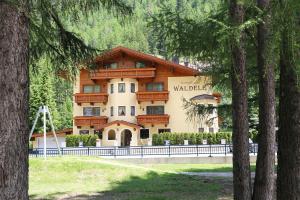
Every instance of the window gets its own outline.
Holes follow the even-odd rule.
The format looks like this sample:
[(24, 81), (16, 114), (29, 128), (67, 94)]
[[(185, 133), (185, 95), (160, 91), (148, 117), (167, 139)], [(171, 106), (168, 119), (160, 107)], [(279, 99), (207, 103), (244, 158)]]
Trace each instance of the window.
[(95, 93), (99, 93), (101, 90), (100, 85), (95, 85), (94, 87), (94, 91)]
[(171, 131), (171, 129), (158, 129), (158, 133), (167, 133), (165, 132), (170, 133)]
[(131, 93), (135, 93), (135, 83), (131, 83)]
[(209, 112), (209, 114), (213, 114), (214, 113), (214, 109), (213, 104), (208, 104)]
[(162, 83), (147, 83), (146, 86), (146, 90), (149, 91), (163, 91), (164, 89), (164, 84)]
[(110, 108), (110, 116), (114, 116), (114, 109), (112, 105)]
[(131, 106), (131, 116), (135, 116), (135, 106)]
[(118, 92), (121, 93), (125, 93), (125, 83), (118, 83)]
[(80, 135), (89, 134), (89, 130), (80, 130), (79, 133)]
[(126, 107), (124, 106), (119, 106), (118, 109), (118, 115), (121, 116), (125, 116), (126, 114)]
[(116, 63), (110, 63), (112, 64), (108, 64), (107, 67), (107, 68), (112, 69), (117, 69), (118, 68), (118, 64)]
[(83, 110), (83, 116), (100, 116), (100, 107), (84, 107)]
[(145, 64), (141, 62), (136, 62), (135, 67), (138, 68), (145, 68)]
[(110, 93), (113, 94), (114, 92), (114, 85), (112, 84), (110, 84)]
[(164, 106), (147, 106), (146, 111), (147, 115), (163, 115), (164, 113)]
[(140, 138), (143, 139), (148, 139), (149, 137), (149, 129), (140, 129)]
[(214, 132), (214, 128), (209, 128), (209, 132), (212, 133)]
[(204, 128), (200, 128), (199, 127), (198, 132), (202, 132), (200, 133), (204, 132)]
[(100, 90), (100, 85), (84, 85), (83, 88), (83, 93), (99, 93), (101, 89)]
[(102, 139), (103, 138), (103, 134), (102, 131), (98, 130), (94, 130), (94, 134), (98, 136), (99, 139)]
[(108, 133), (108, 140), (115, 140), (116, 138), (116, 134), (114, 130), (110, 130)]

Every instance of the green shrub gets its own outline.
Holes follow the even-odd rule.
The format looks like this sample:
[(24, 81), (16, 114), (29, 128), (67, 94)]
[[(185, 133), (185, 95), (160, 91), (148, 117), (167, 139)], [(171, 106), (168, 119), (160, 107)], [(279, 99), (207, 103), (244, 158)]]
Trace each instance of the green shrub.
[(80, 141), (83, 142), (83, 146), (96, 146), (96, 141), (98, 138), (98, 136), (96, 135), (69, 135), (67, 136), (66, 137), (66, 146), (69, 147), (78, 147)]
[[(184, 144), (184, 140), (188, 140), (190, 144), (194, 145), (195, 144), (202, 144), (203, 140), (207, 140), (208, 144), (221, 144), (221, 139), (225, 139), (227, 144), (232, 142), (232, 133), (230, 132), (219, 132), (215, 133), (167, 133), (153, 134), (152, 139), (153, 145), (163, 145), (165, 140), (170, 140), (170, 144), (173, 145), (182, 145)], [(254, 141), (252, 142), (257, 142), (257, 132), (253, 131), (253, 132), (249, 133), (250, 138)]]

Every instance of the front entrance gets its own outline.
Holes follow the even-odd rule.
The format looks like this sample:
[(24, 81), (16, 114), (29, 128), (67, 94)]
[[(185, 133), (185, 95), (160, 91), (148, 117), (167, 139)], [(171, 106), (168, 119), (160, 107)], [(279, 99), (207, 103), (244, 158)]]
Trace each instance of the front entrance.
[(130, 146), (131, 138), (132, 138), (132, 134), (130, 130), (126, 129), (122, 131), (121, 134), (121, 146)]

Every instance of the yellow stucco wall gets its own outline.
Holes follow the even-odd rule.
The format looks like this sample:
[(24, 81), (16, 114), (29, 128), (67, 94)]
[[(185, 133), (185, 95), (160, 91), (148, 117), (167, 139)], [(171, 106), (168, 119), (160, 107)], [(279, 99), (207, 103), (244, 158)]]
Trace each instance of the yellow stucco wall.
[[(210, 128), (205, 124), (199, 125), (199, 123), (193, 123), (187, 120), (186, 112), (183, 107), (183, 98), (189, 99), (200, 94), (212, 94), (212, 89), (210, 85), (211, 78), (206, 76), (199, 76), (197, 77), (191, 76), (185, 77), (168, 77), (168, 83), (169, 99), (167, 103), (163, 102), (143, 102), (138, 104), (135, 93), (131, 93), (130, 88), (130, 83), (135, 83), (136, 92), (138, 89), (138, 83), (136, 79), (111, 79), (107, 84), (107, 91), (109, 95), (107, 104), (97, 103), (91, 105), (88, 103), (84, 103), (79, 106), (74, 101), (73, 114), (75, 116), (83, 116), (83, 107), (101, 107), (101, 116), (108, 116), (108, 122), (119, 120), (123, 120), (132, 123), (137, 123), (136, 117), (130, 115), (130, 106), (135, 106), (136, 110), (135, 112), (136, 116), (146, 114), (146, 107), (150, 105), (165, 105), (165, 114), (170, 114), (170, 120), (168, 125), (160, 124), (152, 126), (153, 125), (148, 125), (144, 126), (150, 130), (150, 139), (140, 139), (139, 130), (135, 130), (131, 127), (123, 125), (117, 126), (118, 125), (113, 125), (104, 129), (103, 132), (102, 146), (121, 146), (121, 134), (124, 129), (129, 129), (132, 133), (132, 139), (131, 144), (132, 146), (141, 145), (147, 145), (152, 136), (152, 134), (157, 133), (159, 128), (169, 128), (173, 132), (197, 132), (199, 127), (203, 127), (207, 133)], [(113, 128), (116, 132), (116, 142), (112, 140), (108, 140), (108, 131)], [(210, 117), (215, 117), (212, 127), (214, 128), (214, 132), (218, 131), (218, 125), (217, 112), (216, 112)], [(118, 106), (126, 106), (126, 116), (118, 116)], [(126, 89), (125, 93), (118, 93), (118, 83), (125, 83)], [(79, 82), (79, 78), (77, 78), (74, 87), (74, 93), (80, 93)], [(217, 105), (216, 100), (200, 100), (205, 105), (210, 104)], [(82, 130), (90, 130), (90, 134), (94, 134), (94, 130), (89, 127), (81, 127)], [(79, 129), (75, 126), (73, 126), (73, 134), (79, 134)], [(110, 117), (110, 107), (114, 106), (114, 116)], [(110, 84), (114, 84), (114, 93), (110, 94)]]

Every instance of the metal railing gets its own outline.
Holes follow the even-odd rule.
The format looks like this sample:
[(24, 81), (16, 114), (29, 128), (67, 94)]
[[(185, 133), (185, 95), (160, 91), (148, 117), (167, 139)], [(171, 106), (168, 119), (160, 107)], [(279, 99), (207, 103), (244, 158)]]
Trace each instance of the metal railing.
[[(137, 157), (158, 156), (184, 156), (182, 155), (206, 156), (210, 157), (220, 155), (225, 155), (232, 154), (233, 149), (231, 144), (223, 144), (221, 145), (179, 145), (157, 146), (141, 146), (119, 147), (71, 147), (61, 148), (61, 152), (62, 156), (66, 155), (79, 156), (107, 156), (116, 157), (133, 156)], [(35, 148), (29, 150), (29, 157), (42, 157), (44, 152), (44, 148)], [(58, 148), (47, 148), (46, 152), (47, 156), (59, 156)], [(256, 155), (258, 148), (257, 144), (250, 144), (249, 149), (249, 153)]]

